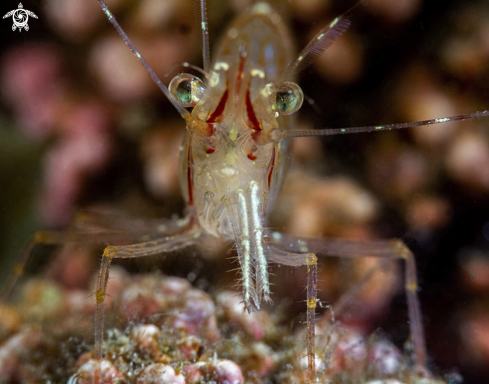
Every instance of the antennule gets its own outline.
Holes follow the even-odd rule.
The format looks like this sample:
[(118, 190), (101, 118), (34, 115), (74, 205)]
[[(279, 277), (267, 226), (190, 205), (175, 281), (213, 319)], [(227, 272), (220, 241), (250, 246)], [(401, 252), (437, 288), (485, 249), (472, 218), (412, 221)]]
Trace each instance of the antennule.
[(353, 10), (361, 4), (365, 0), (359, 0), (358, 2), (340, 16), (336, 18), (327, 26), (322, 29), (306, 46), (300, 53), (297, 59), (288, 65), (284, 72), (280, 77), (277, 83), (278, 84), (291, 79), (294, 74), (306, 68), (310, 65), (343, 34), (347, 31), (351, 23), (350, 18)]
[(336, 18), (327, 26), (320, 31), (306, 46), (300, 53), (296, 60), (289, 64), (277, 83), (278, 84), (291, 79), (294, 74), (306, 68), (310, 65), (345, 32), (346, 32), (351, 23), (349, 15), (342, 15)]

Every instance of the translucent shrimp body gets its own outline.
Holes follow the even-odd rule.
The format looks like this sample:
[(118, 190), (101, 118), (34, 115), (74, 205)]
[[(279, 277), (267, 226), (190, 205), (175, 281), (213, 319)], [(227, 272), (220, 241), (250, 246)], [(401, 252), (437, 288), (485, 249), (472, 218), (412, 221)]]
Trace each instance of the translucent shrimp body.
[[(280, 188), (287, 157), (287, 140), (274, 141), (271, 136), (272, 132), (291, 124), (282, 120), (274, 110), (274, 101), (268, 84), (276, 80), (291, 60), (291, 40), (278, 15), (267, 4), (259, 3), (243, 14), (230, 27), (220, 45), (212, 71), (208, 75), (206, 89), (187, 124), (188, 134), (182, 155), (181, 184), (188, 204), (198, 219), (200, 226), (209, 234), (236, 242), (243, 273), (243, 284), (245, 288), (245, 305), (251, 311), (250, 294), (254, 299), (254, 305), (259, 308), (260, 298), (269, 299), (263, 223), (265, 216)], [(256, 289), (251, 288), (249, 281), (256, 273)]]

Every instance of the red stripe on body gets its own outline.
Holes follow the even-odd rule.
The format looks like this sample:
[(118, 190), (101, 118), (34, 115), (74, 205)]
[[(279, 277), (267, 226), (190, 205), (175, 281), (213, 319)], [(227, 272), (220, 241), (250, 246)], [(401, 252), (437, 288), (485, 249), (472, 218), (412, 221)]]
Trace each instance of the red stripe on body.
[(251, 100), (249, 88), (248, 89), (246, 95), (246, 110), (248, 118), (252, 126), (252, 129), (256, 131), (261, 131), (262, 129), (254, 111), (253, 106)]
[(268, 187), (270, 190), (271, 184), (271, 180), (274, 168), (275, 158), (275, 147), (273, 148), (271, 164), (268, 176)]
[(244, 49), (243, 49), (241, 50), (240, 51), (240, 56), (238, 70), (238, 75), (237, 75), (235, 87), (236, 95), (239, 95), (240, 93), (243, 76), (244, 66), (246, 57), (246, 53)]
[(219, 118), (221, 118), (225, 108), (229, 94), (227, 86), (226, 89), (221, 98), (217, 106), (206, 121), (208, 123), (213, 123), (222, 121), (223, 120)]
[(188, 205), (193, 205), (193, 193), (192, 176), (192, 172), (191, 165), (192, 167), (191, 148), (191, 144), (189, 140), (188, 148), (187, 169), (188, 199)]

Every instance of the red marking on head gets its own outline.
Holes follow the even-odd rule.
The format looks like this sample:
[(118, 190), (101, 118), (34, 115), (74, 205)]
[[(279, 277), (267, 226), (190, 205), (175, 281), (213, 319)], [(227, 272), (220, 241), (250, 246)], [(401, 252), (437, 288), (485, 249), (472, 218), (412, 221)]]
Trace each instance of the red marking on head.
[(211, 153), (215, 152), (215, 149), (210, 147), (206, 149), (206, 153), (209, 154), (213, 154)]
[(256, 160), (257, 157), (252, 153), (249, 153), (247, 156), (249, 159), (253, 161)]
[(206, 138), (211, 136), (215, 133), (216, 129), (217, 128), (213, 125), (215, 124), (205, 122), (198, 119), (199, 118), (191, 117), (187, 122), (187, 126), (190, 131), (198, 136), (202, 138)]
[(271, 163), (268, 176), (268, 186), (270, 190), (271, 184), (271, 180), (274, 168), (275, 158), (275, 148), (274, 146), (272, 154)]
[(189, 141), (188, 150), (187, 165), (187, 169), (188, 199), (188, 205), (193, 205), (193, 195), (192, 174), (192, 165), (191, 148), (191, 144)]
[(208, 129), (208, 136), (210, 136), (214, 134), (216, 130), (216, 129), (214, 125), (209, 123), (208, 125), (207, 123)]
[(259, 142), (260, 137), (262, 132), (261, 130), (256, 130), (251, 133), (251, 137), (254, 141), (255, 143)]
[(240, 49), (240, 56), (237, 76), (235, 86), (236, 95), (239, 95), (241, 88), (242, 80), (244, 76), (243, 71), (244, 73), (244, 66), (246, 58), (246, 52), (243, 46)]
[(252, 126), (252, 129), (256, 131), (261, 131), (262, 129), (254, 111), (253, 106), (251, 100), (249, 88), (248, 89), (246, 95), (246, 110), (248, 118)]
[(222, 115), (224, 111), (227, 101), (229, 93), (228, 91), (228, 87), (226, 87), (226, 89), (221, 98), (217, 106), (206, 121), (208, 123), (213, 123), (222, 121)]

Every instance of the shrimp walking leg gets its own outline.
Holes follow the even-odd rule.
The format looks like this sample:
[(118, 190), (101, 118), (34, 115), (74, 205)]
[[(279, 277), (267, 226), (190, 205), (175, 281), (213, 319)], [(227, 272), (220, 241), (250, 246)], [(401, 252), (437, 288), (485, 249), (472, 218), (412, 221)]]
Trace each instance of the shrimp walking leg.
[[(417, 371), (420, 375), (424, 375), (428, 372), (427, 367), (427, 358), (424, 333), (422, 323), (420, 306), (417, 291), (418, 286), (415, 260), (413, 254), (401, 240), (369, 241), (343, 239), (325, 238), (313, 239), (297, 237), (275, 233), (272, 237), (275, 247), (285, 249), (289, 252), (307, 252), (311, 249), (320, 250), (315, 253), (320, 256), (332, 256), (344, 258), (375, 257), (387, 259), (402, 259), (406, 262), (405, 275), (405, 288), (408, 306), (410, 331), (413, 347), (413, 360)], [(300, 265), (297, 258), (288, 258), (279, 252), (270, 254), (269, 261), (289, 265)]]
[(297, 267), (300, 266), (307, 266), (307, 347), (308, 369), (308, 375), (307, 379), (309, 383), (313, 383), (315, 380), (315, 326), (315, 315), (317, 303), (317, 256), (312, 253), (294, 253), (283, 251), (274, 247), (269, 247), (267, 254), (268, 261), (279, 263), (285, 265)]
[(29, 239), (15, 263), (11, 273), (1, 292), (1, 298), (4, 302), (9, 300), (16, 286), (26, 269), (36, 246), (41, 245), (87, 244), (99, 244), (136, 243), (150, 240), (157, 237), (168, 236), (180, 231), (189, 225), (189, 217), (175, 220), (163, 219), (151, 221), (131, 218), (118, 213), (111, 213), (104, 211), (81, 213), (75, 219), (71, 228), (65, 231), (38, 231)]
[(103, 356), (102, 345), (103, 340), (105, 309), (104, 304), (109, 276), (110, 266), (113, 259), (136, 258), (158, 254), (173, 252), (187, 247), (194, 244), (200, 235), (199, 229), (190, 228), (182, 233), (171, 236), (164, 237), (151, 241), (135, 244), (123, 246), (110, 246), (105, 248), (103, 254), (97, 281), (96, 292), (95, 337), (94, 356), (97, 360)]

